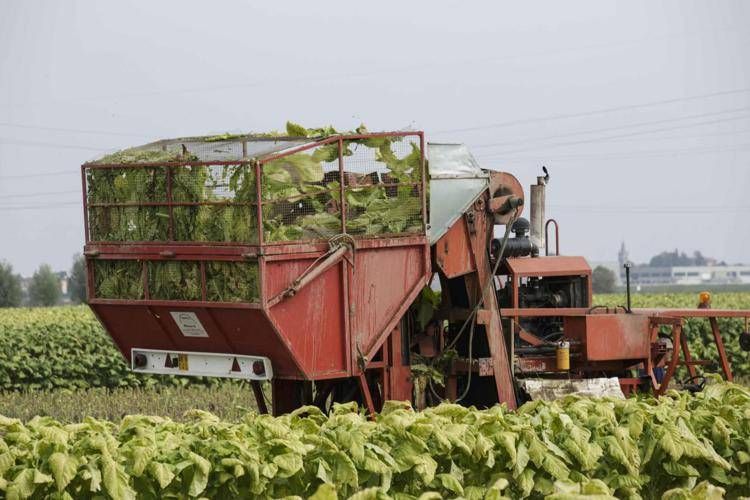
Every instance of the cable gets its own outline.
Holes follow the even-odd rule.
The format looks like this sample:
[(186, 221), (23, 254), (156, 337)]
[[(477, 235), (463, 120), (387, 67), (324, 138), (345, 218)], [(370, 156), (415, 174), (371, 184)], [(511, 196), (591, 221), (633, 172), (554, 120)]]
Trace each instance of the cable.
[(750, 88), (743, 88), (739, 89), (722, 91), (699, 95), (661, 100), (637, 104), (625, 105), (578, 113), (569, 113), (549, 115), (545, 117), (538, 117), (501, 122), (479, 126), (449, 129), (445, 129), (431, 132), (431, 135), (459, 132), (465, 132), (497, 128), (501, 128), (530, 123), (551, 121), (590, 116), (615, 112), (688, 101), (720, 96), (746, 93), (750, 92)]
[(5, 176), (0, 176), (0, 179), (15, 179), (30, 178), (47, 177), (65, 175), (70, 175), (75, 174), (80, 175), (80, 171), (67, 169), (69, 170), (58, 171), (45, 173), (33, 174), (13, 175)]
[(69, 194), (75, 193), (79, 194), (82, 192), (79, 190), (68, 190), (66, 191), (54, 191), (31, 193), (2, 195), (0, 195), (0, 200), (11, 198), (24, 198), (44, 196), (50, 195)]
[(484, 148), (518, 144), (526, 144), (553, 139), (604, 132), (643, 126), (661, 124), (702, 118), (750, 110), (750, 105), (744, 107), (707, 113), (703, 113), (674, 118), (655, 120), (603, 128), (599, 128), (540, 137), (523, 139), (518, 141), (513, 141), (472, 145), (472, 149), (479, 149)]
[(208, 92), (247, 88), (253, 88), (266, 85), (275, 85), (287, 83), (308, 83), (318, 81), (340, 81), (346, 79), (367, 77), (385, 74), (394, 74), (417, 71), (433, 68), (452, 68), (458, 65), (466, 64), (473, 65), (517, 59), (526, 59), (537, 56), (545, 56), (569, 52), (577, 52), (652, 42), (656, 40), (663, 40), (690, 37), (702, 32), (711, 33), (719, 32), (723, 33), (736, 28), (728, 27), (704, 30), (675, 33), (583, 46), (560, 48), (523, 53), (516, 53), (469, 59), (465, 57), (453, 61), (442, 59), (438, 62), (411, 63), (405, 66), (353, 73), (335, 73), (311, 75), (287, 79), (281, 78), (229, 84), (177, 89), (165, 89), (135, 92), (124, 94), (94, 96), (90, 99), (122, 99), (132, 97), (138, 97)]
[(86, 147), (88, 146), (69, 145), (36, 141), (17, 140), (0, 137), (0, 144), (9, 144), (27, 146), (44, 147), (60, 149), (68, 149), (83, 150), (99, 152), (104, 152), (109, 151), (109, 149)]
[(532, 151), (538, 149), (542, 150), (564, 146), (582, 144), (602, 142), (614, 138), (627, 137), (664, 131), (674, 130), (714, 124), (746, 119), (750, 119), (750, 114), (736, 117), (711, 120), (689, 124), (682, 125), (671, 127), (663, 127), (654, 129), (632, 132), (624, 134), (618, 134), (575, 141), (570, 141), (547, 144), (543, 144), (540, 146), (532, 149), (526, 148), (504, 151), (498, 153), (499, 155), (522, 152)]
[[(631, 152), (616, 152), (612, 154), (605, 153), (585, 155), (580, 154), (544, 155), (546, 160), (559, 160), (584, 161), (589, 160), (593, 161), (613, 159), (632, 159), (647, 158), (663, 156), (674, 156), (687, 154), (694, 155), (732, 153), (741, 152), (750, 150), (750, 143), (744, 143), (725, 147), (720, 146), (696, 148), (686, 148), (663, 150), (648, 150)], [(528, 155), (529, 156), (508, 157), (502, 156), (503, 160), (508, 162), (530, 160), (538, 163), (539, 157)], [(492, 155), (476, 155), (477, 158), (484, 159), (491, 159), (500, 156), (494, 154)]]
[(9, 122), (0, 122), (0, 126), (36, 130), (57, 131), (62, 132), (104, 135), (128, 137), (135, 137), (150, 138), (147, 135), (108, 131), (97, 130), (75, 129), (58, 127), (54, 127), (24, 124)]
[(82, 202), (74, 202), (54, 204), (42, 205), (15, 206), (0, 206), (0, 211), (13, 211), (30, 210), (34, 210), (55, 209), (63, 207), (71, 207), (75, 206), (82, 209)]

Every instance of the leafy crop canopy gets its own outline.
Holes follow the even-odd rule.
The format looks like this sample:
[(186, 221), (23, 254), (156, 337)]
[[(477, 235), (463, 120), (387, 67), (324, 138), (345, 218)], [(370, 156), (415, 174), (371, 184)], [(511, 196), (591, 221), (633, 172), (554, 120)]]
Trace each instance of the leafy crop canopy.
[(0, 490), (6, 498), (216, 498), (415, 499), (420, 498), (513, 499), (702, 499), (739, 498), (747, 495), (750, 458), (750, 391), (734, 384), (714, 384), (695, 396), (672, 391), (658, 400), (645, 396), (624, 400), (569, 397), (553, 402), (530, 402), (512, 413), (502, 406), (479, 410), (448, 403), (416, 413), (406, 403), (390, 402), (374, 420), (368, 420), (354, 404), (336, 405), (328, 416), (312, 405), (276, 418), (250, 412), (238, 422), (227, 422), (199, 409), (187, 413), (185, 422), (141, 415), (125, 416), (117, 423), (88, 418), (84, 422), (65, 425), (49, 417), (36, 417), (26, 423), (0, 415)]

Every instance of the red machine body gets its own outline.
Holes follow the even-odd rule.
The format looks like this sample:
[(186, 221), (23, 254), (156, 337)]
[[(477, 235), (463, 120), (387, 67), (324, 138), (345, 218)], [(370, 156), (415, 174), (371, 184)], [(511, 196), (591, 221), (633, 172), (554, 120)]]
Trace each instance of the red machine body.
[[(274, 413), (283, 413), (305, 404), (327, 405), (355, 399), (375, 412), (386, 399), (413, 400), (412, 366), (418, 353), (435, 363), (448, 349), (456, 353), (447, 369), (445, 387), (432, 391), (441, 397), (484, 406), (503, 402), (514, 408), (520, 399), (518, 381), (526, 377), (586, 377), (603, 372), (619, 377), (625, 390), (642, 388), (646, 379), (656, 391), (664, 391), (678, 364), (681, 352), (692, 375), (697, 363), (691, 359), (684, 336), (680, 338), (682, 316), (710, 316), (726, 378), (732, 378), (715, 317), (750, 315), (741, 311), (602, 310), (592, 307), (591, 270), (584, 258), (558, 255), (539, 256), (544, 246), (543, 179), (532, 190), (531, 238), (508, 238), (510, 226), (518, 221), (525, 201), (522, 186), (511, 174), (481, 170), (461, 145), (432, 145), (429, 180), (425, 163), (426, 146), (421, 131), (308, 138), (241, 136), (220, 140), (192, 138), (156, 142), (136, 150), (192, 153), (169, 161), (110, 162), (96, 161), (82, 165), (89, 305), (135, 371), (244, 377), (252, 381), (260, 410), (267, 410), (260, 381), (272, 380)], [(182, 236), (175, 214), (182, 210), (215, 210), (219, 207), (246, 213), (250, 234), (244, 241), (208, 241)], [(350, 223), (358, 212), (355, 196), (369, 189), (385, 190), (387, 202), (407, 196), (411, 226), (389, 233), (377, 220), (365, 231)], [(269, 186), (278, 181), (279, 166), (293, 172), (297, 160), (324, 150), (324, 180), (309, 181), (310, 192), (283, 199), (272, 198)], [(279, 240), (271, 228), (306, 215), (302, 201), (316, 199), (323, 190), (328, 194), (327, 213), (339, 223), (328, 232)], [(101, 199), (92, 187), (103, 171), (114, 184), (137, 169), (145, 169), (148, 181), (164, 187), (163, 193), (138, 199)], [(248, 198), (217, 182), (199, 188), (215, 194), (210, 198), (189, 198), (179, 192), (180, 169), (205, 169), (207, 178), (228, 167), (249, 185)], [(160, 232), (144, 238), (126, 236), (113, 238), (98, 221), (121, 217), (148, 217), (156, 210)], [(443, 295), (440, 307), (422, 331), (415, 326), (412, 304), (437, 275)], [(253, 294), (237, 301), (217, 292), (215, 269), (222, 266), (252, 278)], [(175, 267), (184, 266), (200, 284), (188, 300), (182, 291), (157, 288), (154, 277)], [(382, 172), (382, 139), (404, 146), (391, 162), (416, 161), (409, 177), (394, 179), (391, 172)], [(108, 272), (130, 273), (131, 295), (103, 291)], [(559, 369), (555, 351), (558, 340), (571, 341), (570, 369)], [(673, 351), (661, 349), (657, 332), (663, 324), (672, 328)], [(493, 239), (496, 224), (507, 227), (504, 243)], [(658, 381), (653, 368), (668, 367), (668, 374)], [(645, 372), (640, 378), (627, 375), (632, 368)]]

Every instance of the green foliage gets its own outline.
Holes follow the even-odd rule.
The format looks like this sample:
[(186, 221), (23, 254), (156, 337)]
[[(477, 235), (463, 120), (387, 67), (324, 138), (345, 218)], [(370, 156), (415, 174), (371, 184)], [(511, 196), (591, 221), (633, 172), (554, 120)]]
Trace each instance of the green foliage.
[(18, 307), (21, 303), (22, 297), (21, 280), (20, 276), (14, 274), (11, 264), (0, 260), (0, 307)]
[[(129, 414), (159, 415), (182, 421), (184, 413), (193, 409), (209, 410), (224, 420), (239, 421), (251, 409), (256, 408), (253, 393), (249, 383), (233, 379), (209, 386), (196, 384), (168, 386), (163, 384), (156, 387), (128, 387), (110, 388), (100, 387), (72, 390), (62, 389), (19, 391), (0, 391), (0, 414), (25, 421), (37, 416), (49, 416), (65, 423), (82, 421), (88, 417), (117, 421)], [(191, 379), (181, 378), (186, 381)]]
[[(346, 140), (343, 144), (344, 168), (346, 172), (345, 195), (347, 214), (346, 231), (356, 235), (368, 235), (422, 232), (422, 207), (418, 188), (413, 185), (421, 182), (421, 152), (417, 144), (409, 142), (407, 155), (400, 155), (394, 152), (395, 145), (401, 141), (401, 137), (375, 137), (377, 138)], [(262, 184), (263, 198), (271, 202), (264, 206), (264, 237), (266, 241), (283, 241), (326, 238), (342, 232), (340, 208), (341, 202), (341, 185), (336, 166), (327, 165), (334, 175), (327, 177), (323, 167), (338, 159), (338, 144), (334, 143), (280, 158), (264, 164)], [(287, 121), (287, 135), (302, 137), (326, 137), (338, 133), (331, 127), (309, 129)], [(360, 169), (371, 168), (372, 172), (348, 172), (348, 157), (354, 157), (351, 163)], [(373, 174), (382, 164), (389, 171), (379, 177)], [(362, 125), (354, 132), (362, 134), (367, 133), (367, 129)]]
[(27, 422), (0, 416), (0, 488), (8, 498), (60, 496), (67, 498), (276, 498), (289, 497), (377, 499), (455, 498), (647, 499), (735, 498), (748, 492), (750, 453), (750, 390), (733, 384), (715, 384), (696, 396), (672, 391), (658, 400), (648, 397), (626, 399), (590, 399), (571, 396), (555, 402), (532, 402), (511, 413), (502, 405), (482, 411), (448, 403), (416, 413), (403, 403), (389, 403), (372, 422), (352, 404), (336, 406), (328, 417), (312, 406), (276, 418), (249, 412), (238, 422), (225, 421), (198, 409), (187, 413), (184, 422), (140, 415), (126, 416), (116, 423), (89, 418), (82, 422), (64, 425), (49, 417), (36, 417)]
[(59, 300), (61, 296), (60, 280), (48, 264), (42, 264), (32, 276), (29, 286), (29, 301), (32, 306), (51, 306), (56, 304)]
[(95, 387), (138, 387), (179, 386), (191, 384), (218, 385), (219, 379), (136, 374), (130, 371), (125, 360), (89, 309), (85, 306), (48, 308), (25, 308), (5, 309), (0, 316), (0, 391), (22, 391), (46, 389), (75, 389)]
[[(179, 153), (157, 149), (130, 148), (104, 157), (93, 164), (122, 164), (131, 166), (87, 169), (87, 192), (89, 207), (89, 230), (92, 241), (209, 241), (254, 243), (257, 239), (256, 199), (254, 171), (248, 164), (224, 166), (177, 166), (173, 164), (194, 162), (199, 158), (186, 151)], [(349, 233), (366, 235), (422, 232), (421, 173), (421, 152), (417, 143), (404, 144), (404, 153), (396, 147), (400, 137), (345, 140), (343, 154), (346, 158), (355, 155), (352, 165), (367, 172), (346, 172), (345, 198), (348, 204), (346, 229)], [(263, 228), (265, 240), (270, 242), (306, 239), (326, 239), (343, 231), (341, 208), (341, 181), (338, 170), (339, 144), (335, 142), (273, 160), (263, 165)], [(338, 134), (332, 127), (309, 128), (287, 121), (285, 136), (318, 139)], [(167, 202), (168, 179), (171, 174), (173, 202), (199, 202), (203, 205), (182, 206), (142, 205)], [(229, 134), (203, 138), (205, 142), (236, 140), (241, 136)], [(384, 166), (389, 171), (379, 176), (375, 173)], [(166, 166), (136, 166), (143, 163), (162, 164)], [(361, 134), (368, 131), (361, 125), (355, 132)], [(170, 217), (173, 228), (170, 234)]]
[(612, 293), (615, 289), (616, 275), (612, 270), (603, 266), (597, 266), (593, 269), (592, 276), (592, 287), (594, 293)]
[(78, 254), (74, 257), (74, 261), (69, 275), (68, 286), (68, 293), (72, 302), (76, 304), (85, 303), (87, 299), (86, 292), (86, 283), (87, 275), (85, 258), (82, 255)]
[[(745, 329), (744, 320), (740, 318), (719, 318), (718, 323), (734, 375), (741, 379), (748, 379), (750, 375), (750, 352), (744, 351), (739, 347), (739, 336)], [(686, 319), (684, 326), (684, 331), (689, 341), (690, 349), (694, 359), (703, 359), (718, 362), (719, 357), (708, 319), (696, 318)], [(676, 308), (695, 308), (698, 303), (698, 293), (671, 293), (667, 294), (635, 293), (632, 296), (632, 307), (637, 308), (651, 308), (655, 307)], [(712, 307), (719, 309), (739, 309), (750, 310), (750, 293), (714, 293), (712, 297)], [(615, 294), (611, 295), (595, 295), (595, 304), (613, 306), (625, 304), (626, 300), (624, 294)], [(706, 371), (713, 372), (721, 371), (717, 366), (709, 366)], [(702, 368), (698, 367), (699, 373)]]

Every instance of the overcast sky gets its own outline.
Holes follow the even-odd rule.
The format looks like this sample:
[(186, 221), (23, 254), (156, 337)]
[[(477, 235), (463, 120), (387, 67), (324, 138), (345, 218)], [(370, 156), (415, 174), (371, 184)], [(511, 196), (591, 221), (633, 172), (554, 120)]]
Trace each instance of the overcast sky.
[(528, 186), (545, 164), (551, 172), (548, 215), (560, 221), (562, 253), (583, 255), (594, 261), (613, 260), (622, 239), (637, 262), (666, 249), (696, 250), (729, 262), (750, 261), (750, 1), (703, 1), (389, 2), (54, 1), (0, 0), (0, 257), (28, 276), (42, 261), (64, 270), (83, 245), (80, 164), (104, 151), (173, 136), (280, 129), (288, 119), (310, 126), (329, 124), (346, 131), (363, 122), (372, 130), (410, 127), (425, 130), (429, 141), (466, 142), (484, 167), (509, 171)]

